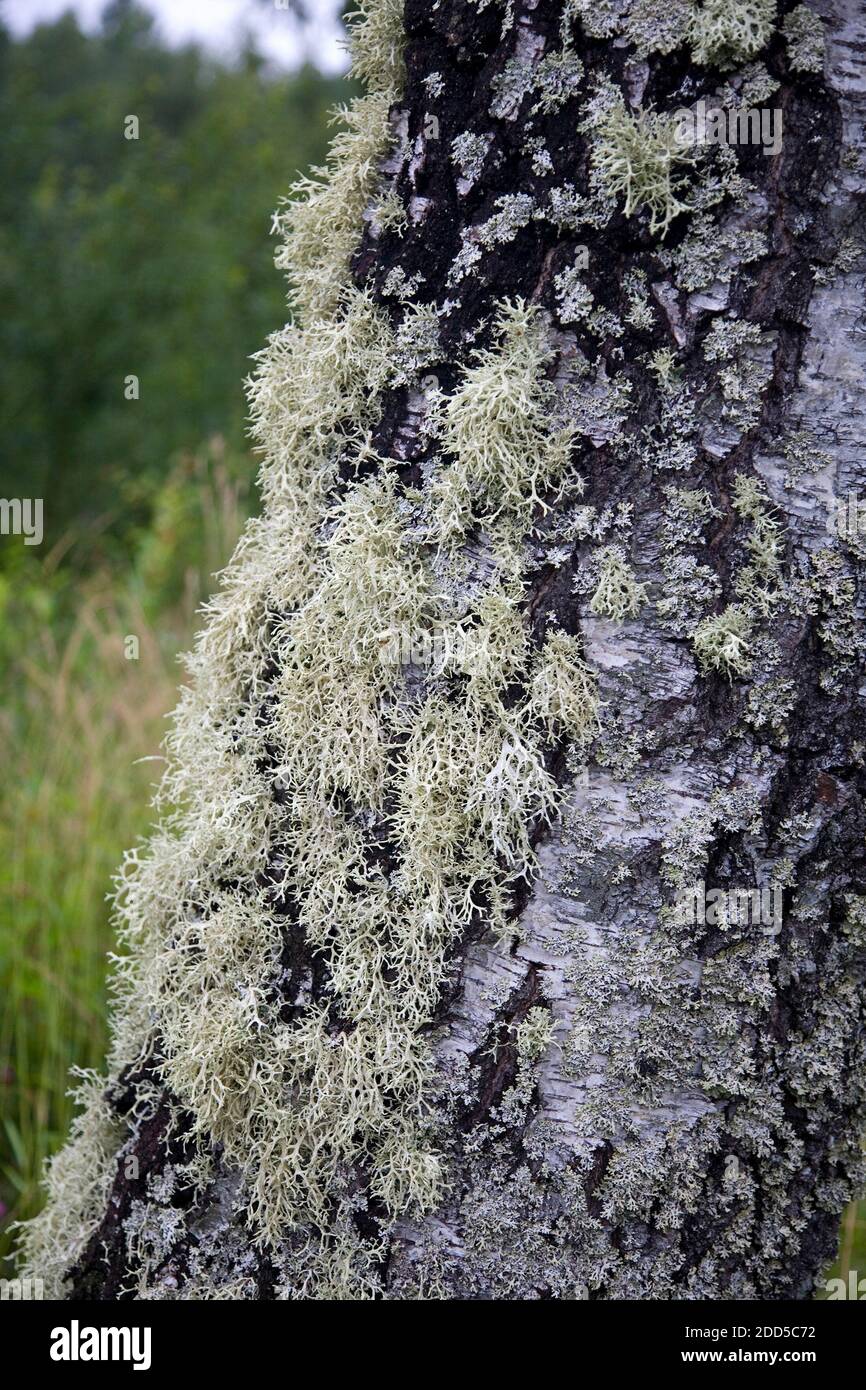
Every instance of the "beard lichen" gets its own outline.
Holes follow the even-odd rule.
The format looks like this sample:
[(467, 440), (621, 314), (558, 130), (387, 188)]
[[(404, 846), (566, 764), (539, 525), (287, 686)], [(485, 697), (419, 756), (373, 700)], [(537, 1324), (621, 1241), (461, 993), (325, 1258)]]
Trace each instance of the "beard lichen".
[(535, 508), (550, 506), (550, 493), (561, 484), (568, 468), (575, 431), (568, 423), (555, 429), (550, 418), (555, 391), (544, 372), (553, 355), (545, 339), (544, 325), (537, 310), (518, 299), (501, 303), (496, 321), (497, 345), (478, 351), (458, 390), (441, 405), (440, 440), (453, 462), (434, 479), (440, 509), (438, 533), (449, 540), (462, 536), (475, 518), (489, 525), (504, 516), (526, 529)]

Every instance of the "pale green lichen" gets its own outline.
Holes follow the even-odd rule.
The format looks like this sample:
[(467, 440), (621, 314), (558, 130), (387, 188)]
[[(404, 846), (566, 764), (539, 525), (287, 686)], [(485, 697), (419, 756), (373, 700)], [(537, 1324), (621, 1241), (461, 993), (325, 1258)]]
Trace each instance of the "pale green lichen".
[(643, 108), (634, 116), (618, 103), (607, 113), (599, 125), (592, 153), (593, 167), (610, 194), (623, 196), (625, 217), (633, 216), (643, 209), (649, 211), (649, 234), (664, 239), (672, 220), (690, 207), (681, 197), (686, 184), (685, 169), (694, 162), (696, 155), (679, 137), (678, 121)]
[(621, 623), (625, 618), (636, 616), (646, 599), (646, 586), (637, 582), (621, 546), (611, 545), (604, 548), (598, 555), (598, 582), (590, 603), (590, 610), (598, 616), (605, 617)]
[(639, 58), (645, 58), (651, 53), (668, 54), (684, 43), (689, 32), (693, 9), (689, 0), (670, 0), (662, 6), (655, 0), (636, 0), (630, 7), (624, 23), (625, 36), (634, 47)]
[(548, 495), (561, 484), (569, 464), (574, 431), (569, 425), (554, 430), (551, 421), (553, 390), (543, 371), (551, 357), (538, 311), (518, 299), (502, 303), (496, 323), (497, 346), (478, 351), (458, 390), (442, 404), (440, 439), (454, 462), (435, 479), (443, 539), (454, 539), (476, 514), (491, 522), (506, 511), (527, 524), (535, 508), (550, 506)]
[[(356, 1007), (374, 991), (378, 943), (360, 930), (353, 940), (338, 912), (355, 874), (364, 876), (360, 831), (332, 808), (340, 785), (374, 805), (384, 777), (376, 702), (395, 678), (368, 645), (343, 642), (333, 625), (323, 625), (314, 651), (308, 623), (325, 597), (363, 610), (375, 622), (400, 620), (410, 590), (423, 606), (418, 574), (407, 558), (404, 573), (387, 480), (350, 491), (331, 541), (323, 529), (340, 460), (351, 447), (362, 450), (392, 363), (393, 340), (385, 317), (348, 279), (348, 259), (387, 144), (387, 114), (400, 64), (393, 40), (402, 30), (399, 5), (364, 5), (357, 37), (360, 70), (383, 85), (346, 112), (346, 131), (335, 139), (328, 167), (298, 189), (303, 197), (276, 219), (287, 240), (283, 257), (305, 325), (282, 329), (260, 356), (251, 392), (253, 423), (265, 453), (261, 482), (265, 513), (248, 524), (189, 665), (195, 682), (183, 695), (169, 742), (170, 764), (159, 795), (164, 820), (146, 847), (128, 854), (117, 886), (120, 935), (128, 950), (116, 963), (111, 1075), (145, 1066), (159, 1036), (162, 1078), (195, 1119), (190, 1144), (219, 1142), (243, 1178), (245, 1212), (260, 1234), (273, 1241), (286, 1226), (325, 1210), (335, 1173), (366, 1137), (382, 1154), (379, 1186), (390, 1191), (395, 1144), (408, 1144), (400, 1199), (429, 1194), (435, 1165), (406, 1129), (426, 1066), (408, 1021), (429, 983), (402, 1004), (383, 995), (377, 1021), (335, 1038), (320, 1010), (310, 1010), (295, 1030), (279, 1023), (274, 986), (280, 975), (280, 926), (262, 876), (274, 843), (297, 848), (292, 870), (312, 941), (322, 924), (317, 904), (330, 896), (335, 918), (327, 927), (335, 977)], [(76, 1138), (51, 1164), (47, 1209), (22, 1235), (27, 1263), (62, 1275), (80, 1253), (111, 1179), (113, 1156), (102, 1136), (105, 1102), (92, 1086)], [(336, 781), (328, 785), (291, 736), (278, 774), (266, 742), (312, 689), (319, 703), (304, 711), (305, 726), (322, 753), (322, 719), (339, 714), (328, 734)], [(379, 560), (377, 595), (352, 569), (353, 560)], [(273, 793), (280, 783), (297, 792), (290, 820)], [(370, 883), (355, 924), (371, 918), (379, 887)], [(332, 686), (338, 673), (351, 682), (337, 711)], [(258, 714), (269, 698), (279, 713), (273, 729)], [(387, 1122), (382, 1121), (385, 1094), (397, 1100)], [(366, 992), (358, 977), (363, 962), (372, 972)], [(295, 612), (291, 632), (274, 618)]]
[(763, 105), (779, 88), (779, 80), (770, 73), (762, 62), (756, 61), (748, 64), (731, 78), (720, 91), (721, 106), (733, 108), (742, 107), (749, 108)]
[[(196, 680), (177, 713), (162, 799), (175, 808), (145, 850), (128, 855), (118, 892), (127, 954), (117, 965), (119, 994), (112, 1071), (140, 1064), (158, 1033), (161, 1076), (191, 1118), (190, 1145), (221, 1145), (221, 1163), (239, 1176), (235, 1205), (260, 1239), (276, 1250), (292, 1233), (307, 1232), (309, 1257), (296, 1278), (319, 1296), (367, 1296), (374, 1245), (365, 1252), (340, 1215), (346, 1173), (357, 1163), (390, 1216), (437, 1205), (445, 1177), (426, 1119), (433, 1077), (427, 1030), (449, 968), (449, 950), (483, 906), (490, 928), (507, 936), (511, 882), (534, 873), (533, 827), (555, 816), (561, 793), (542, 756), (547, 740), (584, 736), (597, 717), (596, 691), (575, 639), (553, 633), (533, 661), (522, 617), (519, 540), (568, 467), (573, 428), (554, 424), (545, 327), (537, 311), (516, 300), (500, 305), (494, 346), (478, 352), (453, 394), (441, 401), (440, 440), (450, 460), (439, 475), (465, 505), (460, 527), (476, 515), (491, 529), (497, 564), (461, 620), (471, 636), (411, 694), (389, 652), (394, 633), (425, 634), (448, 616), (432, 563), (436, 547), (413, 527), (413, 508), (386, 459), (376, 459), (367, 440), (381, 390), (401, 369), (394, 333), (366, 293), (346, 287), (327, 316), (274, 336), (251, 389), (256, 427), (268, 452), (261, 479), (267, 509), (243, 539), (192, 663)], [(67, 1269), (98, 1213), (95, 1199), (73, 1229), (56, 1204), (68, 1185), (63, 1163), (92, 1163), (100, 1196), (110, 1180), (110, 1151), (88, 1137), (84, 1159), (72, 1148), (54, 1164), (52, 1202), (25, 1238), (30, 1261)], [(284, 1020), (279, 1004), (283, 921), (269, 886), (274, 872), (296, 906), (295, 928), (327, 967), (327, 995)], [(125, 1230), (141, 1293), (174, 1237), (171, 1221), (139, 1202)], [(201, 1247), (189, 1279), (200, 1295), (228, 1297), (248, 1288), (244, 1273), (219, 1274), (215, 1245), (212, 1266)], [(373, 473), (334, 491), (338, 466), (351, 445)], [(376, 826), (386, 826), (397, 866), (389, 872), (375, 866)], [(444, 673), (455, 685), (448, 699), (438, 683)]]
[(722, 613), (706, 617), (697, 627), (693, 636), (693, 647), (703, 673), (717, 671), (730, 678), (747, 676), (751, 669), (750, 643), (753, 627), (753, 621), (748, 611), (740, 605), (729, 605)]
[(580, 746), (598, 726), (598, 699), (596, 678), (586, 665), (578, 639), (555, 629), (547, 637), (533, 671), (530, 689), (530, 709), (532, 717), (540, 719), (551, 736), (566, 734)]
[(553, 1023), (549, 1010), (540, 1006), (535, 1006), (528, 1011), (526, 1015), (514, 1029), (518, 1057), (525, 1062), (538, 1061), (550, 1045), (553, 1035)]
[(694, 13), (690, 30), (690, 40), (693, 58), (699, 64), (727, 69), (755, 57), (768, 42), (772, 34), (776, 12), (776, 0), (705, 0)]
[(783, 481), (786, 490), (805, 485), (810, 486), (807, 480), (832, 465), (832, 458), (817, 434), (806, 426), (790, 430), (779, 443), (788, 467)]
[(864, 249), (862, 239), (851, 235), (846, 235), (841, 237), (829, 264), (813, 265), (815, 286), (825, 287), (831, 284), (840, 276), (848, 274), (858, 263), (863, 255)]
[[(287, 271), (293, 286), (294, 302), (303, 323), (332, 312), (349, 280), (348, 260), (356, 240), (361, 215), (376, 187), (376, 160), (382, 154), (388, 132), (388, 112), (395, 95), (391, 89), (371, 93), (335, 114), (346, 126), (332, 142), (328, 163), (294, 183), (292, 196), (274, 217), (275, 230), (283, 237), (283, 246), (275, 259), (278, 267)], [(322, 226), (328, 227), (328, 238), (322, 237)]]
[(403, 233), (408, 225), (408, 216), (404, 204), (392, 189), (380, 197), (373, 208), (372, 219), (378, 233), (395, 231), (399, 236)]
[(350, 29), (352, 74), (372, 89), (396, 92), (404, 82), (403, 50), (405, 42), (402, 0), (354, 0), (355, 8), (345, 17)]
[(650, 331), (655, 325), (655, 316), (649, 300), (646, 273), (637, 269), (628, 273), (622, 283), (627, 299), (626, 321), (632, 328)]
[(739, 516), (750, 523), (746, 546), (750, 561), (738, 570), (733, 587), (739, 598), (751, 611), (768, 617), (781, 598), (781, 576), (784, 545), (782, 526), (773, 514), (765, 488), (756, 478), (739, 472), (734, 479), (733, 507)]
[(35, 1222), (23, 1228), (23, 1249), (27, 1269), (43, 1281), (45, 1299), (56, 1300), (64, 1298), (63, 1281), (71, 1260), (81, 1252), (104, 1211), (114, 1174), (114, 1161), (125, 1134), (125, 1127), (112, 1112), (104, 1092), (104, 1083), (96, 1073), (77, 1072), (78, 1084), (72, 1093), (79, 1112), (74, 1118), (66, 1145), (52, 1158), (48, 1172), (50, 1201)]
[(591, 312), (586, 322), (587, 330), (601, 340), (618, 338), (623, 336), (625, 329), (622, 321), (614, 311), (600, 305)]
[(784, 17), (781, 27), (787, 45), (790, 65), (795, 72), (819, 72), (823, 71), (825, 44), (823, 25), (820, 16), (804, 4), (800, 4)]
[(665, 347), (654, 351), (648, 358), (648, 368), (655, 377), (660, 388), (666, 392), (676, 388), (679, 384), (680, 370), (678, 366), (676, 356), (670, 348)]

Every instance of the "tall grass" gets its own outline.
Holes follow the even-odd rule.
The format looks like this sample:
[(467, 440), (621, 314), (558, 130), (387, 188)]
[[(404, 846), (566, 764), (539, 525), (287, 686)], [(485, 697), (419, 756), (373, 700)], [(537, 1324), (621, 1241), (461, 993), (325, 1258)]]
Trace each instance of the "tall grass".
[(158, 502), (154, 524), (124, 573), (99, 574), (80, 582), (54, 569), (51, 555), (32, 573), (18, 572), (3, 594), (4, 652), (0, 733), (5, 752), (0, 845), (0, 1196), (3, 1205), (0, 1256), (8, 1253), (10, 1222), (33, 1214), (41, 1201), (39, 1178), (44, 1160), (61, 1142), (71, 1118), (69, 1068), (101, 1066), (106, 1045), (105, 955), (113, 945), (108, 892), (123, 851), (149, 830), (151, 789), (160, 771), (159, 747), (182, 675), (176, 657), (192, 641), (196, 609), (211, 585), (208, 575), (226, 562), (243, 522), (243, 488), (232, 479), (217, 447), (178, 465)]

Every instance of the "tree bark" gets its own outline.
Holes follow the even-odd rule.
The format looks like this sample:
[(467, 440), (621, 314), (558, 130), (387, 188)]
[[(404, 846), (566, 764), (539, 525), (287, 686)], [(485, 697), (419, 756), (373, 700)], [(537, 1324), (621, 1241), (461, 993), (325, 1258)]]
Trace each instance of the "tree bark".
[[(160, 1011), (174, 977), (165, 973), (88, 1104), (101, 1112), (97, 1165), (101, 1186), (74, 1228), (57, 1216), (59, 1186), (26, 1242), (34, 1274), (52, 1260), (61, 1294), (81, 1298), (805, 1299), (832, 1254), (842, 1206), (861, 1190), (866, 1054), (863, 539), (837, 527), (834, 506), (866, 492), (862, 265), (866, 19), (857, 0), (820, 4), (827, 44), (823, 72), (796, 64), (782, 6), (765, 44), (744, 60), (698, 63), (688, 39), (641, 54), (629, 4), (406, 0), (403, 77), (352, 253), (348, 292), (364, 291), (403, 351), (356, 436), (346, 428), (319, 533), (330, 538), (337, 505), (386, 471), (408, 516), (448, 456), (447, 410), (483, 354), (499, 351), (502, 305), (522, 302), (548, 344), (542, 372), (550, 429), (570, 429), (570, 467), (544, 491), (520, 537), (522, 597), (514, 606), (535, 656), (556, 633), (577, 639), (597, 687), (598, 719), (589, 733), (559, 727), (543, 746), (543, 767), (562, 795), (556, 815), (526, 814), (537, 865), (522, 878), (499, 853), (508, 930), (491, 930), (493, 888), (478, 893), (471, 916), (442, 943), (436, 1007), (412, 1026), (430, 1057), (420, 1112), (380, 1075), (375, 1083), (389, 1125), (402, 1106), (428, 1138), (442, 1179), (434, 1195), (396, 1202), (382, 1185), (378, 1120), (341, 1161), (321, 1207), (261, 1239), (261, 1164), (244, 1162), (232, 1131), (206, 1127), (188, 1062)], [(283, 815), (291, 817), (295, 783), (285, 789), (280, 645), (252, 626), (230, 592), (217, 620), (235, 631), (231, 662), (250, 665), (236, 708), (210, 706), (215, 727), (261, 731), (252, 796), (270, 800), (264, 840), (246, 866), (226, 860), (166, 883), (205, 951), (210, 911), (205, 869), (279, 934), (280, 953), (253, 1030), (299, 1029), (322, 1007), (333, 1046), (347, 1047), (363, 1021), (335, 988), (338, 948), (306, 933)], [(628, 211), (602, 160), (610, 110), (672, 112), (701, 100), (782, 111), (781, 149), (738, 144), (682, 164), (681, 211), (661, 236), (647, 196)], [(388, 789), (364, 820), (366, 859), (393, 898), (409, 851), (397, 844)], [(451, 588), (475, 594), (491, 566), (492, 507), (462, 533)], [(695, 895), (763, 889), (781, 916), (681, 912)], [(418, 699), (456, 700), (463, 679), (410, 661), (400, 677)], [(419, 304), (435, 308), (435, 340), (406, 360), (407, 322)], [(408, 525), (408, 544), (435, 574), (447, 571), (434, 537)], [(516, 709), (532, 678), (520, 672), (502, 683), (501, 708)], [(266, 632), (283, 630), (294, 612), (272, 588)], [(316, 1070), (284, 1103), (303, 1115), (319, 1083)], [(365, 809), (344, 781), (337, 813), (358, 824)], [(386, 946), (383, 979), (414, 968)], [(248, 1092), (227, 1068), (207, 1081)], [(238, 953), (236, 995), (254, 988)], [(349, 312), (344, 298), (320, 318), (338, 324)], [(220, 786), (197, 794), (219, 816)], [(268, 1140), (251, 1121), (249, 1149)]]

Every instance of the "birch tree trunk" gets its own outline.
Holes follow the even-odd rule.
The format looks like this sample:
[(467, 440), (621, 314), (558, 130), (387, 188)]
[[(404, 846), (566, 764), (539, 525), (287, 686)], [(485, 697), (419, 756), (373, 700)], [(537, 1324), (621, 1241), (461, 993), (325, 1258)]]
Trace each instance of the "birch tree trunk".
[[(172, 744), (166, 828), (125, 866), (118, 899), (125, 950), (108, 1078), (86, 1078), (83, 1118), (50, 1172), (47, 1210), (23, 1233), (27, 1265), (60, 1295), (87, 1298), (807, 1299), (832, 1252), (841, 1211), (863, 1186), (866, 966), (863, 607), (866, 383), (862, 299), (866, 16), (857, 0), (825, 0), (813, 11), (769, 1), (513, 0), (366, 0), (355, 59), (372, 92), (354, 110), (331, 167), (279, 215), (297, 317), (263, 352), (250, 394), (263, 461), (263, 515), (247, 532), (207, 624)], [(685, 144), (673, 125), (704, 110), (775, 112), (752, 142)]]

